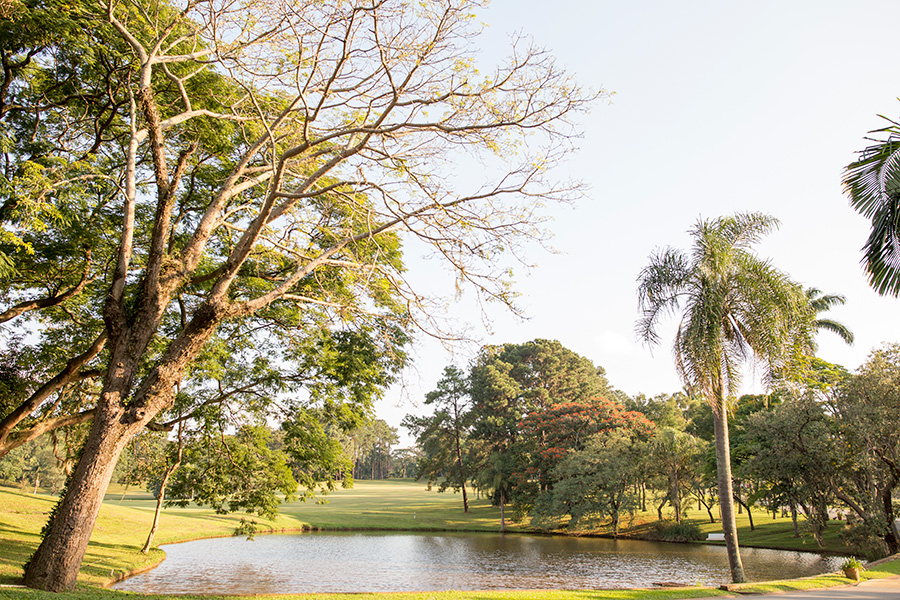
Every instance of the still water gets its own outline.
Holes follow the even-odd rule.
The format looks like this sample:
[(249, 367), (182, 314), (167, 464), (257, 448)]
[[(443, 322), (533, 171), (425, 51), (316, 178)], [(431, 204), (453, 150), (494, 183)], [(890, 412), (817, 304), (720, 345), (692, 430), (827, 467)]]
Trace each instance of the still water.
[[(249, 594), (325, 592), (363, 592), (504, 589), (564, 589), (650, 587), (659, 582), (712, 585), (731, 581), (725, 547), (588, 538), (462, 533), (315, 532), (311, 533), (259, 535), (254, 542), (239, 538), (218, 538), (164, 546), (168, 558), (158, 568), (114, 585), (115, 589), (146, 593)], [(742, 548), (743, 565), (749, 580), (766, 580), (799, 577), (837, 570), (842, 559), (806, 553)]]

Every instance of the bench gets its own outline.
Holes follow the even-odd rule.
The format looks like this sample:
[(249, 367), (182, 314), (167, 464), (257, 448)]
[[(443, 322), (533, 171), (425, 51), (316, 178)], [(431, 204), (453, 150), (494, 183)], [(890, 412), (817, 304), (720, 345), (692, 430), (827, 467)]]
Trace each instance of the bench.
[(707, 539), (706, 537), (706, 541), (723, 541), (725, 540), (724, 533), (709, 533)]

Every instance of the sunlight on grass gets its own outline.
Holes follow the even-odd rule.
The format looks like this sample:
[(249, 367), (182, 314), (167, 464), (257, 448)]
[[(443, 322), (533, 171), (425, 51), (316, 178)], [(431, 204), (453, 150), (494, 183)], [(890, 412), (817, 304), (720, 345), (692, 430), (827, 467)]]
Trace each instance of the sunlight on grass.
[[(296, 530), (311, 527), (333, 529), (378, 529), (498, 531), (500, 511), (484, 498), (472, 498), (470, 514), (463, 513), (460, 494), (429, 492), (421, 482), (389, 480), (385, 481), (357, 481), (355, 489), (336, 491), (327, 497), (328, 503), (296, 502), (283, 505), (280, 516), (274, 521), (258, 520), (260, 528), (273, 531)], [(130, 490), (123, 495), (123, 489), (112, 486), (100, 515), (79, 576), (79, 589), (76, 593), (53, 595), (60, 600), (114, 600), (124, 593), (100, 588), (113, 578), (157, 564), (165, 554), (156, 548), (148, 556), (140, 553), (151, 523), (155, 501), (148, 493)], [(21, 579), (22, 567), (38, 544), (40, 530), (56, 499), (46, 495), (36, 495), (0, 486), (0, 584), (14, 584)], [(724, 591), (708, 588), (681, 588), (675, 589), (570, 591), (558, 590), (396, 593), (384, 594), (329, 594), (326, 600), (531, 600), (676, 599), (726, 595)], [(206, 537), (231, 536), (241, 515), (220, 515), (199, 506), (165, 509), (155, 541), (156, 545)], [(739, 534), (743, 544), (793, 549), (815, 550), (815, 544), (809, 538), (794, 538), (791, 520), (761, 513), (754, 513), (755, 531), (750, 531), (747, 515), (738, 515)], [(817, 577), (791, 581), (748, 584), (741, 586), (740, 593), (757, 593), (845, 585), (849, 581), (841, 575), (828, 574)], [(0, 587), (0, 598), (12, 600), (36, 600), (47, 596), (41, 591)], [(900, 559), (863, 571), (863, 578), (877, 578), (900, 574)], [(656, 518), (656, 512), (636, 513), (626, 529), (639, 534)], [(688, 515), (705, 533), (721, 531), (720, 523), (710, 523), (704, 512), (694, 511)], [(828, 550), (841, 551), (834, 526), (831, 533), (826, 539)], [(274, 599), (322, 599), (323, 595), (267, 596)], [(506, 522), (512, 531), (528, 531), (528, 523)], [(150, 595), (147, 599), (199, 598), (195, 596)]]

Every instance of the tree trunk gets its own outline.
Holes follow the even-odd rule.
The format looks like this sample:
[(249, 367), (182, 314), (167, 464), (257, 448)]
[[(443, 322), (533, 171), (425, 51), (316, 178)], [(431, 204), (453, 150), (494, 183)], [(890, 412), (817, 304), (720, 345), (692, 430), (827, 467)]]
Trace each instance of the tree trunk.
[(748, 517), (750, 524), (751, 531), (755, 531), (755, 528), (752, 516), (751, 510), (748, 504), (744, 503), (739, 496), (735, 495), (735, 500), (738, 504), (739, 507), (743, 507), (747, 512)]
[(675, 511), (675, 520), (677, 524), (681, 524), (682, 519), (681, 514), (681, 502), (677, 470), (673, 469), (672, 472), (672, 483), (671, 492), (672, 504)]
[(663, 522), (663, 515), (662, 510), (665, 505), (669, 500), (668, 496), (664, 496), (662, 501), (657, 507), (658, 520)]
[(797, 512), (796, 502), (792, 499), (790, 505), (791, 515), (793, 527), (794, 538), (799, 538), (800, 534), (798, 525)]
[(177, 464), (171, 468), (167, 469), (162, 480), (157, 497), (157, 502), (151, 527), (146, 541), (141, 551), (144, 554), (148, 554), (151, 547), (153, 539), (158, 528), (159, 519), (165, 496), (165, 492), (168, 481), (175, 468), (177, 468)]
[(457, 460), (462, 494), (464, 506), (464, 513), (469, 513), (469, 508), (466, 486), (466, 481), (467, 477), (462, 457), (460, 436), (458, 428), (455, 432), (455, 436), (456, 454)]
[(181, 431), (181, 423), (179, 423), (178, 447), (176, 456), (173, 464), (166, 469), (157, 497), (157, 502), (152, 525), (148, 537), (142, 550), (143, 555), (149, 553), (153, 539), (158, 528), (159, 519), (163, 503), (168, 482), (171, 476), (179, 467), (182, 459), (183, 449), (183, 441)]
[(717, 463), (717, 472), (719, 499), (722, 523), (731, 573), (733, 583), (745, 582), (745, 578), (740, 555), (734, 509), (727, 414), (727, 410), (723, 393), (721, 389), (713, 411), (715, 427), (715, 439)]
[(105, 309), (108, 326), (117, 332), (109, 337), (117, 342), (111, 345), (109, 365), (90, 431), (77, 465), (39, 546), (27, 566), (23, 582), (29, 587), (57, 592), (73, 589), (101, 505), (120, 454), (133, 436), (174, 400), (174, 387), (182, 378), (187, 365), (199, 352), (214, 330), (222, 313), (209, 304), (200, 307), (191, 321), (173, 341), (133, 393), (129, 395), (144, 351), (156, 328), (161, 311), (151, 319), (145, 311), (137, 311), (136, 323), (126, 336), (123, 332), (124, 321), (115, 313), (122, 310), (110, 299)]
[(698, 505), (698, 512), (702, 508), (706, 509), (711, 523), (715, 523), (715, 520), (711, 509), (712, 509), (713, 502), (707, 503), (704, 498), (704, 494), (699, 489), (697, 493)]
[(893, 496), (892, 492), (896, 483), (896, 477), (890, 484), (885, 486), (885, 489), (881, 492), (881, 497), (883, 508), (887, 522), (887, 529), (883, 538), (888, 548), (889, 555), (897, 554), (900, 550), (900, 537), (898, 537), (898, 529), (893, 510)]
[(499, 494), (500, 498), (500, 532), (503, 533), (505, 532), (505, 515), (504, 511), (505, 499), (502, 487)]
[(69, 591), (74, 589), (81, 563), (87, 547), (92, 530), (118, 458), (128, 441), (143, 427), (143, 423), (122, 424), (120, 420), (121, 412), (98, 411), (78, 464), (61, 499), (41, 543), (29, 562), (25, 574), (24, 581), (27, 586), (53, 592)]

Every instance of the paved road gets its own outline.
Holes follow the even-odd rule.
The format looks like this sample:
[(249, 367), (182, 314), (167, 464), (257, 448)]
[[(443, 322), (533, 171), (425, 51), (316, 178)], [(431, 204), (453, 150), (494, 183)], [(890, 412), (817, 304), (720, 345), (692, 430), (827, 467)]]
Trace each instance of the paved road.
[(900, 599), (900, 576), (887, 578), (864, 581), (854, 585), (819, 590), (746, 596), (755, 600), (787, 600), (791, 599), (804, 600), (896, 600)]

